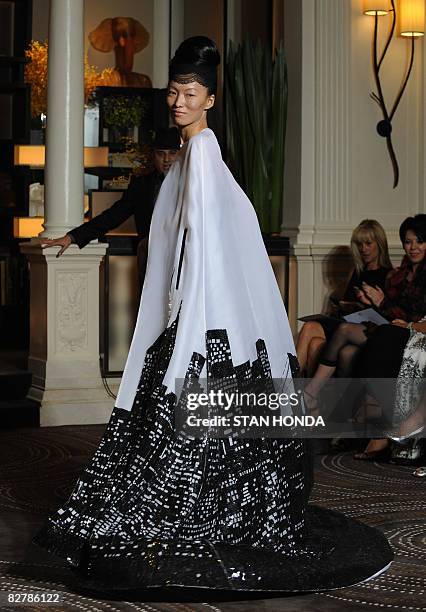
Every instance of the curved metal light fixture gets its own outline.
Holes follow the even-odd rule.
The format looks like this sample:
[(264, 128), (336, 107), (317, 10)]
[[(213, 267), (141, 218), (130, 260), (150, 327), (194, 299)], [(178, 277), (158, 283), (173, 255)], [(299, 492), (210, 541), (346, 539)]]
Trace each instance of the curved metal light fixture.
[[(399, 25), (400, 35), (411, 38), (411, 50), (409, 66), (402, 84), (390, 111), (388, 111), (384, 98), (382, 86), (380, 79), (380, 70), (385, 56), (387, 52), (395, 31), (397, 19), (395, 4), (395, 0), (364, 0), (364, 13), (374, 16), (373, 57), (373, 69), (377, 92), (371, 93), (371, 97), (380, 107), (384, 118), (377, 125), (377, 133), (386, 139), (388, 150), (392, 164), (394, 175), (394, 189), (399, 183), (399, 168), (391, 137), (392, 129), (392, 121), (408, 82), (414, 61), (415, 39), (424, 35), (424, 22), (425, 0), (399, 0), (400, 18)], [(386, 43), (379, 58), (378, 54), (378, 27), (379, 17), (392, 12), (392, 22)]]
[(399, 14), (399, 25), (400, 35), (406, 37), (416, 38), (424, 36), (425, 24), (425, 0), (405, 0), (400, 3)]
[(381, 16), (388, 14), (390, 8), (390, 4), (389, 0), (364, 0), (364, 4), (363, 9), (364, 14), (374, 16), (376, 15)]

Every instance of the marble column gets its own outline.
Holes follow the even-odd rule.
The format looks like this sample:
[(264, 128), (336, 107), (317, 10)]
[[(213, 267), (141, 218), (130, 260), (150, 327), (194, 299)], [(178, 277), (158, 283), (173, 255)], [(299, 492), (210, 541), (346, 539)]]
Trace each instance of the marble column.
[(50, 6), (49, 29), (47, 120), (45, 182), (45, 219), (43, 236), (58, 237), (83, 222), (83, 210), (82, 206), (84, 190), (83, 159), (84, 131), (84, 0), (51, 0)]
[[(346, 245), (350, 236), (351, 222), (349, 211), (351, 182), (350, 160), (351, 92), (351, 3), (335, 0), (302, 0), (299, 4), (286, 0), (285, 5), (285, 34), (293, 96), (289, 104), (288, 132), (285, 177), (286, 190), (283, 232), (290, 237), (297, 263), (297, 310), (299, 316), (323, 311), (328, 291), (324, 276), (330, 254), (335, 245)], [(342, 261), (343, 277), (351, 264), (345, 255)]]
[[(99, 365), (99, 267), (107, 245), (92, 243), (80, 251), (74, 244), (59, 258), (55, 257), (59, 247), (41, 249), (39, 238), (21, 245), (21, 251), (27, 256), (30, 272), (30, 349), (28, 367), (33, 376), (29, 397), (40, 401), (40, 425), (58, 425), (107, 422), (114, 403), (104, 390)], [(83, 0), (51, 0), (49, 27), (48, 118), (46, 150), (46, 175), (45, 230), (41, 236), (59, 237), (83, 221), (83, 126), (84, 108), (83, 85)]]
[(170, 4), (169, 0), (157, 0), (154, 3), (154, 26), (153, 30), (156, 34), (153, 38), (153, 86), (159, 88), (163, 88), (167, 87), (168, 79), (168, 68), (170, 57), (170, 37), (166, 37), (158, 34), (162, 34), (168, 31), (171, 17), (170, 10)]
[(170, 54), (173, 56), (178, 46), (185, 38), (185, 0), (174, 0), (171, 4), (170, 37)]

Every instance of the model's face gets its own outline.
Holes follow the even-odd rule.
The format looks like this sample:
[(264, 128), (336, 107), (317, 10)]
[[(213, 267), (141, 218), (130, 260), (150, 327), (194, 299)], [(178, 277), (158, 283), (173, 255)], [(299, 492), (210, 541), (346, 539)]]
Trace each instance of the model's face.
[(377, 241), (371, 238), (365, 238), (356, 243), (362, 260), (365, 266), (374, 264), (378, 264), (379, 254), (379, 249)]
[(154, 164), (157, 171), (165, 175), (166, 175), (177, 156), (179, 151), (171, 149), (154, 149)]
[(424, 260), (426, 252), (426, 242), (419, 241), (416, 235), (413, 231), (409, 230), (406, 233), (404, 242), (403, 246), (406, 253), (409, 259), (413, 265), (419, 264)]
[(172, 80), (169, 84), (167, 95), (167, 101), (173, 120), (178, 128), (184, 128), (201, 122), (206, 116), (206, 111), (214, 105), (215, 95), (209, 95), (207, 87), (200, 84), (196, 81), (184, 84), (183, 85)]

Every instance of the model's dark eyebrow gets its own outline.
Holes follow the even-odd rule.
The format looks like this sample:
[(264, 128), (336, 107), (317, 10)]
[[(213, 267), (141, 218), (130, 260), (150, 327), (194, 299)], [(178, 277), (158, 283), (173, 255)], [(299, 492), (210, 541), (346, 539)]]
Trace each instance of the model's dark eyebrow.
[(191, 86), (191, 87), (186, 88), (185, 87), (184, 92), (188, 92), (192, 91), (197, 92), (197, 91), (196, 87)]
[(191, 90), (196, 92), (198, 91), (196, 86), (198, 82), (194, 81), (190, 81), (189, 83), (179, 83), (176, 85), (171, 85), (167, 88), (172, 89), (173, 89), (177, 91), (179, 90), (179, 84), (180, 86), (182, 91), (186, 92)]

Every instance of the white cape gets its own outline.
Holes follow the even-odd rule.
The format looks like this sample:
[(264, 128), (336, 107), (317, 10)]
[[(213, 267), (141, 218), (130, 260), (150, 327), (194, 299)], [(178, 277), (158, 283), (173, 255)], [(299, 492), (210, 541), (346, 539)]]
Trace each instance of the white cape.
[[(294, 343), (283, 303), (264, 244), (254, 208), (223, 161), (215, 135), (210, 129), (205, 129), (185, 143), (163, 183), (154, 210), (150, 231), (148, 264), (137, 321), (116, 404), (118, 408), (131, 410), (147, 350), (179, 314), (179, 319), (174, 349), (164, 380), (167, 390), (175, 392), (175, 379), (184, 379), (194, 351), (206, 357), (205, 335), (207, 330), (226, 329), (234, 367), (257, 358), (256, 342), (259, 338), (265, 342), (273, 378), (291, 377), (288, 354), (295, 355)], [(205, 364), (201, 377), (205, 376)]]

